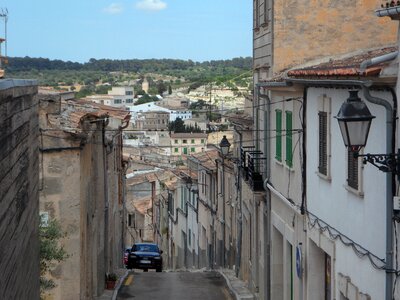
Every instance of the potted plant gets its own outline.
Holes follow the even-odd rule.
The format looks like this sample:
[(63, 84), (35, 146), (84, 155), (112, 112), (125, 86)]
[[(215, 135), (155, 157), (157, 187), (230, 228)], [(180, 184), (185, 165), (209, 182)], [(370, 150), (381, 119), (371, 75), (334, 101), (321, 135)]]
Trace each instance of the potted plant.
[(110, 290), (113, 290), (115, 288), (116, 282), (118, 278), (118, 276), (114, 273), (107, 273), (106, 276), (106, 288)]

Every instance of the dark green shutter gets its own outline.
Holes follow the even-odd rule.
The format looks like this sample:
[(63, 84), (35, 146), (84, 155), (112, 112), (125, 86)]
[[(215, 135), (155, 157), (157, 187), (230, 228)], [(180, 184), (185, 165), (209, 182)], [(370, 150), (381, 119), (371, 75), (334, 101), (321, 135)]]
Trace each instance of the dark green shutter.
[(286, 164), (288, 167), (292, 167), (293, 166), (293, 162), (292, 135), (292, 112), (290, 111), (286, 111)]
[(326, 175), (327, 175), (327, 112), (319, 112), (319, 158), (318, 169), (319, 173)]
[(275, 157), (278, 161), (282, 161), (282, 111), (280, 110), (276, 110), (276, 142), (275, 147), (276, 145)]

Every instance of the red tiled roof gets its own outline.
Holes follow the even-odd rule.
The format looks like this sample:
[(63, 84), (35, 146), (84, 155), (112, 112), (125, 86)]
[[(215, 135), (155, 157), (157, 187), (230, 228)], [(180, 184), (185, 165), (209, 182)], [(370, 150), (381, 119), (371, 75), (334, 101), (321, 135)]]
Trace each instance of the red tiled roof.
[(207, 134), (203, 133), (171, 133), (171, 138), (207, 138)]
[(396, 51), (398, 47), (387, 47), (379, 49), (369, 50), (360, 53), (347, 55), (340, 58), (333, 58), (326, 62), (320, 63), (306, 67), (289, 70), (286, 74), (290, 77), (303, 76), (375, 76), (379, 75), (382, 69), (391, 62), (386, 62), (367, 68), (363, 73), (360, 69), (360, 64), (364, 61), (376, 57), (391, 53)]
[(208, 150), (208, 151), (192, 154), (192, 156), (198, 160), (200, 164), (201, 165), (210, 170), (216, 170), (216, 164), (215, 160), (219, 158), (219, 150)]
[(77, 132), (81, 131), (81, 123), (84, 118), (89, 117), (95, 117), (99, 118), (103, 116), (108, 116), (120, 120), (127, 120), (130, 116), (129, 111), (117, 108), (99, 104), (84, 100), (61, 100), (61, 115), (49, 115), (49, 122), (53, 127), (57, 127), (67, 132)]

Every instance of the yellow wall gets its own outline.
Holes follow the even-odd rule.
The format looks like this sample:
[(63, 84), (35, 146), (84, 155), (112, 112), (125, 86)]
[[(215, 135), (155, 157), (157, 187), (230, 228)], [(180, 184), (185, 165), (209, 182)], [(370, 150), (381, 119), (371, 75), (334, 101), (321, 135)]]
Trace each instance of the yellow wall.
[(397, 24), (388, 18), (377, 18), (374, 11), (380, 7), (382, 0), (330, 0), (326, 1), (314, 0), (298, 0), (296, 1), (275, 1), (274, 5), (273, 50), (274, 48), (273, 67), (274, 73), (292, 66), (317, 58), (340, 54), (386, 45), (395, 44), (397, 36)]

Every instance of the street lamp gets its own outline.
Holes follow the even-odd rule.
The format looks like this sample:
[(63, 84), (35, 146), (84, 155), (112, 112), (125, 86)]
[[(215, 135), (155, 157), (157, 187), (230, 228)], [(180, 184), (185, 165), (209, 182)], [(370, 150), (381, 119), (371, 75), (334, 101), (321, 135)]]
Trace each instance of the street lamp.
[(376, 116), (372, 116), (368, 108), (364, 102), (358, 97), (358, 91), (350, 91), (350, 95), (346, 102), (343, 103), (341, 107), (337, 116), (335, 117), (338, 121), (341, 132), (345, 146), (349, 148), (354, 152), (358, 152), (362, 147), (365, 147), (367, 140), (371, 123), (373, 118)]
[(225, 158), (228, 153), (229, 153), (229, 149), (231, 145), (227, 138), (226, 139), (226, 135), (224, 135), (219, 145), (221, 150), (222, 155), (223, 155)]
[(375, 116), (371, 115), (370, 111), (366, 105), (358, 96), (358, 91), (349, 91), (350, 95), (346, 102), (343, 103), (338, 113), (335, 117), (338, 121), (345, 146), (350, 149), (350, 151), (354, 153), (354, 158), (363, 157), (363, 163), (365, 164), (369, 162), (383, 172), (390, 172), (400, 176), (400, 170), (398, 158), (399, 158), (399, 154), (368, 154), (362, 155), (357, 153), (366, 145), (371, 123)]

